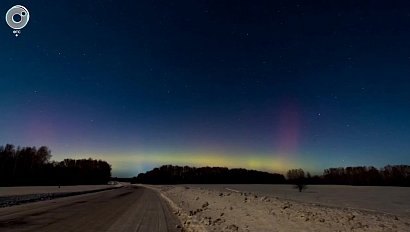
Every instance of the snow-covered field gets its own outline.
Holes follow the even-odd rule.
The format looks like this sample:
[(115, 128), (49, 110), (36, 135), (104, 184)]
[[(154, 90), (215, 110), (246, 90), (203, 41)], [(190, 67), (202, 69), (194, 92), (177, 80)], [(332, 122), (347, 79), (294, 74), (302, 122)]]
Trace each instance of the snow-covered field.
[(410, 231), (410, 188), (388, 187), (321, 186), (310, 186), (306, 192), (300, 193), (289, 185), (191, 185), (187, 186), (168, 186), (154, 187), (161, 190), (164, 197), (169, 199), (174, 208), (175, 212), (179, 217), (188, 231)]
[[(308, 185), (306, 190), (304, 192), (300, 193), (290, 185), (200, 185), (200, 187), (219, 191), (229, 189), (244, 192), (251, 192), (263, 195), (296, 201), (314, 203), (330, 206), (337, 207), (354, 208), (385, 213), (404, 215), (410, 216), (410, 187), (366, 186), (323, 185)], [(196, 185), (190, 185), (194, 187)]]
[(118, 184), (116, 185), (89, 185), (67, 186), (34, 186), (12, 187), (0, 187), (0, 207), (5, 207), (19, 204), (52, 199), (62, 197), (71, 196), (99, 191), (109, 189), (120, 187), (123, 185)]
[(76, 186), (61, 186), (60, 188), (57, 186), (34, 186), (12, 187), (0, 187), (0, 197), (8, 196), (25, 195), (31, 194), (52, 193), (73, 192), (77, 192), (95, 190), (109, 188), (113, 186), (111, 185), (80, 185)]

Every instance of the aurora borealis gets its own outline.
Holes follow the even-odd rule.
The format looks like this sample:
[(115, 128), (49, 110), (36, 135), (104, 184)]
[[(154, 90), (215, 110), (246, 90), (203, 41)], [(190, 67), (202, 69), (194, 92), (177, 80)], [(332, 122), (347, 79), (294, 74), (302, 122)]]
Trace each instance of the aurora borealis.
[[(113, 165), (113, 175), (130, 176), (162, 164), (239, 167), (282, 172), (290, 168), (301, 167), (314, 173), (333, 166), (404, 164), (410, 163), (410, 13), (410, 3), (340, 1), (171, 1), (39, 1), (18, 1), (30, 10), (30, 22), (19, 37), (15, 38), (5, 22), (0, 23), (0, 142), (26, 146), (49, 146), (55, 159), (87, 157), (104, 159)], [(1, 1), (0, 11), (5, 13), (16, 1)], [(51, 16), (49, 12), (58, 12), (58, 16)]]

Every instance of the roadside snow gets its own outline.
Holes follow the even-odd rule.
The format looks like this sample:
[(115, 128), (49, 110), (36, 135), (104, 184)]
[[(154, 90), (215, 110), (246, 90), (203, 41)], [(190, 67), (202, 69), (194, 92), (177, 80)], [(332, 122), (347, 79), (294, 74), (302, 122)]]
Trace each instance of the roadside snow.
[(32, 202), (52, 199), (56, 198), (65, 197), (83, 194), (95, 192), (117, 188), (122, 187), (122, 184), (115, 185), (90, 185), (68, 186), (35, 186), (13, 187), (0, 187), (0, 208)]
[(154, 186), (164, 195), (171, 200), (176, 207), (173, 207), (176, 215), (181, 219), (182, 225), (186, 231), (203, 231), (196, 228), (203, 226), (208, 231), (313, 231), (410, 231), (410, 217), (407, 215), (401, 215), (387, 214), (379, 212), (328, 206), (284, 199), (270, 195), (259, 194), (248, 192), (235, 192), (227, 190), (218, 190), (209, 188), (186, 186)]

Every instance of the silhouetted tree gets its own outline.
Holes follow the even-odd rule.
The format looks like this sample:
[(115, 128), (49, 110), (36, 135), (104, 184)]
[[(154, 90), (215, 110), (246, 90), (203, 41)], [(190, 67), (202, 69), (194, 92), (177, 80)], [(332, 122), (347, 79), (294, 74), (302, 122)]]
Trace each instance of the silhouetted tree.
[[(306, 179), (305, 174), (303, 169), (292, 169), (287, 172), (287, 174), (288, 182), (294, 184), (299, 191), (300, 193), (301, 191), (307, 188), (306, 183)], [(310, 177), (310, 174), (309, 175)]]

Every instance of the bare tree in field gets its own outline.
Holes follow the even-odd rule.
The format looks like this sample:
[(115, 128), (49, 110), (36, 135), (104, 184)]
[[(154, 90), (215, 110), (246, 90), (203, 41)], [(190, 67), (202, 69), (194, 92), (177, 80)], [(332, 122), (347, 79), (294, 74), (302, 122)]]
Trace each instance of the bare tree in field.
[(295, 184), (296, 188), (301, 192), (305, 189), (307, 188), (305, 174), (303, 169), (292, 169), (287, 172), (287, 177), (289, 182), (293, 184)]

